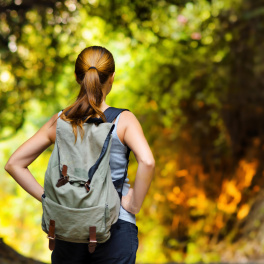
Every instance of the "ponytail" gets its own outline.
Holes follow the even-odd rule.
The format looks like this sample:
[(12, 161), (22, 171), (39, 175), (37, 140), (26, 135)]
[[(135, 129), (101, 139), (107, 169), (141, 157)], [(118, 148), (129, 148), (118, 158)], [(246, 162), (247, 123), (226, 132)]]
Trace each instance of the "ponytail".
[(97, 114), (103, 119), (105, 119), (105, 117), (103, 113), (104, 112), (101, 112), (99, 108), (102, 102), (103, 98), (102, 85), (100, 81), (98, 73), (96, 69), (91, 69), (86, 72), (82, 83), (83, 87), (83, 88), (86, 92), (87, 97), (89, 105), (90, 105), (92, 110), (91, 115), (94, 116)]
[(102, 47), (97, 46), (93, 46), (83, 50), (79, 55), (76, 61), (75, 68), (76, 79), (80, 86), (80, 90), (76, 100), (73, 104), (65, 108), (62, 112), (60, 116), (61, 119), (70, 122), (72, 126), (73, 132), (75, 136), (75, 144), (77, 140), (77, 130), (79, 126), (81, 138), (82, 140), (84, 135), (83, 123), (87, 121), (90, 118), (99, 115), (102, 120), (106, 123), (106, 119), (104, 113), (100, 110), (100, 106), (103, 100), (103, 94), (102, 89), (103, 85), (109, 77), (115, 70), (114, 60), (112, 55), (109, 51)]

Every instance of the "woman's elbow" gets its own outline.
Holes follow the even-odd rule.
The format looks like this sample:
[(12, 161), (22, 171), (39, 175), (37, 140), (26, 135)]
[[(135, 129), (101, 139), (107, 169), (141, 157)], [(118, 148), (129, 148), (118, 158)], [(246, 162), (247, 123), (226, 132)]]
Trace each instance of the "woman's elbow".
[(154, 158), (148, 158), (150, 159), (145, 159), (141, 160), (141, 163), (145, 165), (143, 166), (145, 166), (150, 169), (153, 170), (155, 169), (155, 162)]
[(148, 159), (147, 166), (153, 169), (155, 168), (155, 159), (150, 159), (149, 161)]
[(9, 174), (10, 172), (11, 171), (13, 166), (12, 163), (8, 162), (5, 164), (4, 170), (5, 169)]
[(10, 169), (10, 164), (7, 162), (4, 167), (4, 168), (8, 173)]

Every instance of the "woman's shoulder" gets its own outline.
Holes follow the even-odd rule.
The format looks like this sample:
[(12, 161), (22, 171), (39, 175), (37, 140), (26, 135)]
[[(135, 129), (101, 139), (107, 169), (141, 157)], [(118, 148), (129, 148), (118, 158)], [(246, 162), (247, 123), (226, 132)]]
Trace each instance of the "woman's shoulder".
[(53, 115), (49, 121), (50, 125), (48, 130), (48, 134), (50, 139), (53, 144), (55, 143), (56, 135), (57, 120), (58, 120), (60, 114), (58, 113), (57, 113)]
[(127, 109), (127, 110), (121, 112), (120, 115), (120, 119), (122, 119), (125, 121), (123, 122), (129, 123), (133, 122), (138, 121), (137, 117), (135, 115), (131, 110)]
[(119, 122), (123, 124), (123, 125), (127, 130), (128, 126), (129, 128), (133, 128), (134, 126), (135, 130), (137, 128), (141, 128), (140, 122), (139, 121), (136, 116), (133, 112), (129, 110), (130, 111), (125, 111), (121, 112), (120, 116), (119, 117)]

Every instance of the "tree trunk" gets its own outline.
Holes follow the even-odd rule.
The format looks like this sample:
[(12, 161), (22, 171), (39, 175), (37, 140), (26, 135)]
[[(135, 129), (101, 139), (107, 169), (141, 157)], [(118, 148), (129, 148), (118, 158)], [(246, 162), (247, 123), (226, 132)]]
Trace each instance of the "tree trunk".
[(4, 243), (3, 239), (1, 237), (0, 240), (0, 263), (3, 264), (44, 264), (43, 262), (37, 261), (31, 258), (28, 258), (21, 255), (12, 248)]

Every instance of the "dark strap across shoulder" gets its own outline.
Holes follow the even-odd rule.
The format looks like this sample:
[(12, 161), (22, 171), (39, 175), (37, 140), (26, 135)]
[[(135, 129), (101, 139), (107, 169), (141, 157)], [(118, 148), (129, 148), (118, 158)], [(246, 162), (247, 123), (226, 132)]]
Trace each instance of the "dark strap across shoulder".
[(113, 121), (121, 112), (126, 111), (130, 111), (127, 109), (118, 108), (112, 107), (108, 107), (104, 112), (107, 122), (113, 122)]

